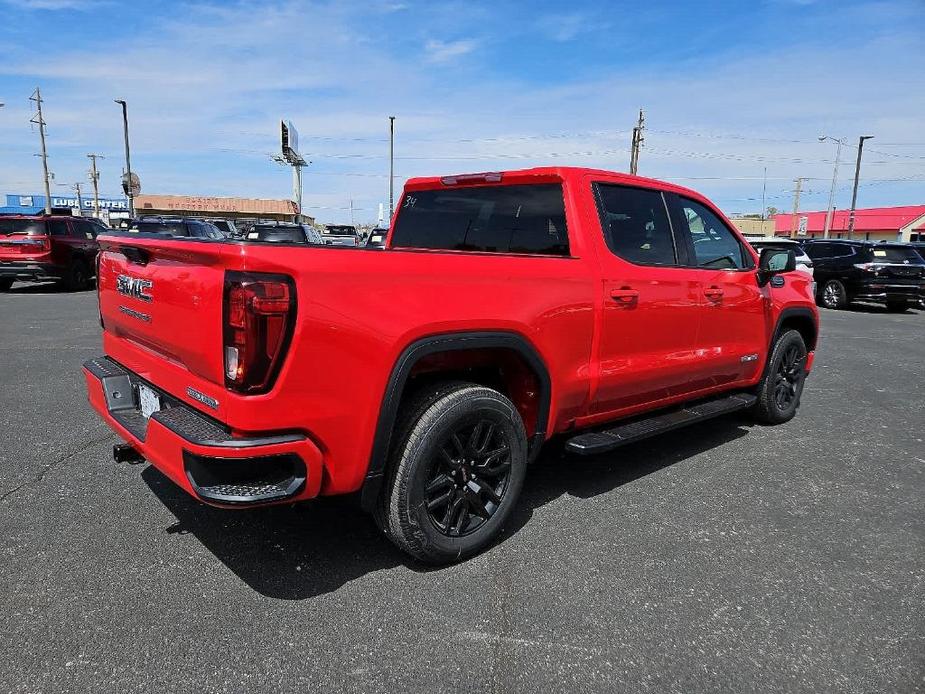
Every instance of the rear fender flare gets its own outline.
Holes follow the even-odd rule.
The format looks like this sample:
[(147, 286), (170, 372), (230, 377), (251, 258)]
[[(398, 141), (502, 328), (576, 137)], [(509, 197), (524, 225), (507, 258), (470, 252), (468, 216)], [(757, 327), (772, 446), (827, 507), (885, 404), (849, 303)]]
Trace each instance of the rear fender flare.
[(545, 440), (551, 401), (551, 383), (547, 367), (534, 346), (521, 334), (510, 332), (480, 332), (439, 333), (418, 339), (404, 349), (393, 366), (382, 400), (366, 477), (361, 492), (361, 506), (368, 511), (374, 507), (385, 476), (387, 461), (402, 394), (415, 364), (424, 357), (439, 352), (494, 348), (510, 349), (522, 356), (538, 378), (540, 389), (538, 402), (536, 431), (530, 442), (530, 457), (534, 458)]

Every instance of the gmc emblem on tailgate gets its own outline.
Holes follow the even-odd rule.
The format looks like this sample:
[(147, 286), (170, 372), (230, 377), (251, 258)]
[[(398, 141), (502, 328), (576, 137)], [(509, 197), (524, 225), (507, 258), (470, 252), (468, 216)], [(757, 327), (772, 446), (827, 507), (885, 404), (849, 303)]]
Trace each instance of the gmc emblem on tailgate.
[(147, 302), (151, 302), (153, 298), (146, 290), (150, 289), (153, 285), (153, 281), (120, 274), (117, 278), (117, 291), (123, 295), (131, 297)]

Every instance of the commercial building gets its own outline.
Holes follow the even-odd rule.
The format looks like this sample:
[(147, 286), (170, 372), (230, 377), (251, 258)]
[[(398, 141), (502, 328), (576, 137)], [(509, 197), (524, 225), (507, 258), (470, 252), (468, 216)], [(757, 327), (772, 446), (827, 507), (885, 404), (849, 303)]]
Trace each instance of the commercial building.
[[(45, 195), (14, 193), (5, 195), (5, 205), (0, 206), (0, 214), (42, 214), (45, 209)], [(80, 200), (75, 196), (53, 196), (51, 198), (51, 207), (57, 211), (70, 209), (71, 214), (83, 216), (94, 216), (95, 208), (95, 202), (93, 196), (81, 196)], [(128, 200), (123, 198), (100, 197), (99, 201), (100, 217), (105, 221), (128, 218)]]
[[(904, 206), (860, 209), (856, 210), (853, 238), (880, 241), (925, 241), (925, 205)], [(792, 214), (777, 214), (774, 218), (775, 227), (774, 234), (781, 236), (789, 236), (792, 229), (796, 229), (796, 238), (820, 238), (824, 235), (826, 211), (813, 212), (799, 212), (795, 221)], [(829, 234), (830, 238), (848, 238), (850, 210), (837, 210), (833, 213)]]
[[(137, 216), (154, 215), (169, 215), (211, 217), (230, 219), (253, 219), (283, 221), (298, 221), (298, 210), (295, 202), (287, 199), (256, 199), (175, 195), (153, 195), (143, 194), (134, 197), (135, 212)], [(303, 215), (301, 221), (313, 223), (313, 219)]]
[(775, 232), (775, 222), (771, 219), (763, 219), (756, 217), (731, 217), (730, 220), (743, 235), (750, 236), (773, 236)]

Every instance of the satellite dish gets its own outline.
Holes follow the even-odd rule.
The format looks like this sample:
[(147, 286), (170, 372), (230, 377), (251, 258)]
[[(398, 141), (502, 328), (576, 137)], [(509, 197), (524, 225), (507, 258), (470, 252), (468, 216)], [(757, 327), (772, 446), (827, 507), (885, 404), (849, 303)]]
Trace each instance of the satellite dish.
[(129, 174), (123, 174), (122, 179), (122, 188), (126, 195), (137, 196), (141, 190), (139, 177), (134, 173), (132, 173), (129, 179)]

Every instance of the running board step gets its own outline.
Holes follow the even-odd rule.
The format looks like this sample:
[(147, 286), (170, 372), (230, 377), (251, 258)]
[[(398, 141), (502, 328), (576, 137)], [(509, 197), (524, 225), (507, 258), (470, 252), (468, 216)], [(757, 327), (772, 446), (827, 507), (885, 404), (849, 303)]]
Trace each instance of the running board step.
[(664, 433), (691, 424), (750, 407), (756, 402), (756, 396), (745, 393), (739, 393), (720, 398), (701, 402), (679, 409), (659, 413), (643, 419), (636, 419), (605, 430), (578, 434), (567, 441), (565, 448), (571, 453), (588, 456), (603, 453), (624, 445)]

